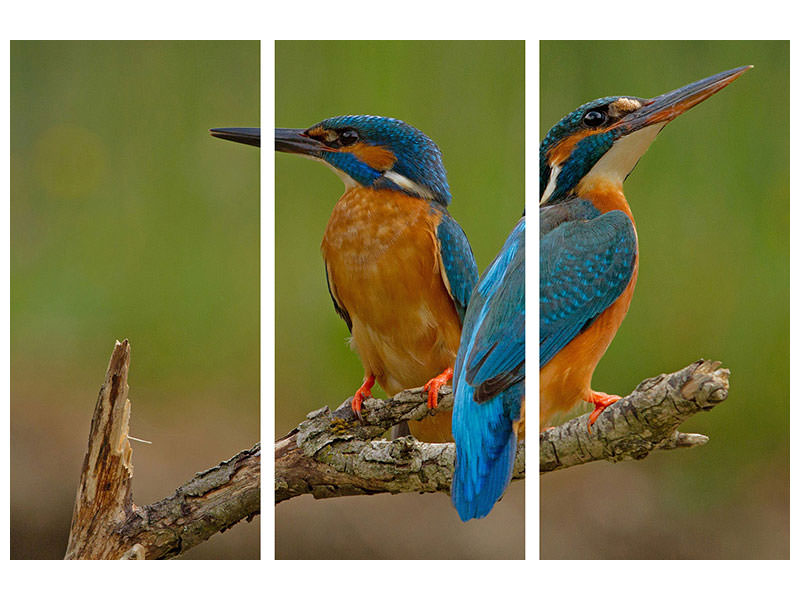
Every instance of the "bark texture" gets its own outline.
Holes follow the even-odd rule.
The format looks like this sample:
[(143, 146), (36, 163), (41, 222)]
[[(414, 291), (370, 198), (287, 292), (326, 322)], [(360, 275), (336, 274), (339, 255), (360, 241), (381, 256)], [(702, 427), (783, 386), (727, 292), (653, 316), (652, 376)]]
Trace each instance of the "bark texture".
[[(327, 406), (310, 413), (305, 421), (275, 443), (275, 503), (304, 494), (312, 494), (315, 498), (384, 493), (425, 492), (449, 492), (454, 466), (455, 448), (452, 443), (441, 444), (420, 442), (408, 436), (393, 440), (377, 439), (393, 426), (407, 420), (421, 419), (428, 415), (427, 394), (420, 388), (403, 391), (388, 400), (369, 398), (362, 405), (362, 422), (358, 421), (351, 409), (349, 399), (332, 412)], [(442, 386), (437, 410), (452, 410), (453, 399), (450, 387)], [(518, 446), (513, 478), (524, 479), (524, 441)]]
[[(309, 414), (305, 421), (275, 443), (275, 503), (304, 494), (322, 498), (364, 494), (418, 492), (449, 492), (456, 451), (453, 444), (429, 444), (405, 437), (394, 440), (377, 439), (393, 426), (407, 420), (424, 418), (428, 413), (425, 392), (418, 388), (404, 391), (389, 400), (367, 399), (362, 408), (363, 421), (359, 423), (346, 400), (333, 412), (327, 406)], [(597, 460), (643, 459), (654, 449), (691, 448), (706, 443), (709, 439), (702, 434), (682, 433), (676, 430), (685, 419), (702, 410), (709, 410), (727, 398), (729, 371), (716, 362), (700, 360), (679, 371), (645, 380), (630, 394), (604, 411), (589, 432), (588, 413), (540, 434), (540, 474)], [(518, 447), (513, 477), (520, 480), (525, 476), (524, 447), (523, 440)], [(452, 409), (453, 398), (449, 388), (443, 386), (439, 399), (439, 410)]]
[(116, 343), (95, 408), (75, 505), (65, 559), (150, 559), (174, 557), (243, 519), (250, 519), (260, 512), (260, 443), (211, 469), (198, 474), (169, 497), (147, 506), (137, 508), (132, 501), (132, 452), (128, 439), (130, 408), (127, 379), (130, 363), (130, 344), (126, 341)]
[(540, 433), (540, 474), (598, 460), (619, 461), (629, 459), (643, 459), (654, 449), (688, 448), (705, 444), (709, 438), (701, 434), (677, 432), (678, 427), (689, 417), (697, 412), (711, 410), (728, 397), (730, 371), (720, 368), (720, 362), (700, 360), (674, 373), (661, 375), (645, 380), (629, 395), (604, 410), (589, 432), (587, 413), (552, 429)]

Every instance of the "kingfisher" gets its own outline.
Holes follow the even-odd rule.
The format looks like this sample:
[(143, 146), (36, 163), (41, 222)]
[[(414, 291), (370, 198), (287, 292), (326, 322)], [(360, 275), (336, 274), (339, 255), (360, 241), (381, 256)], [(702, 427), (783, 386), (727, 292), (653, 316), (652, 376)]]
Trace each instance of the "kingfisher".
[[(408, 388), (425, 386), (429, 409), (437, 409), (439, 388), (451, 380), (467, 303), (479, 273), (466, 235), (447, 210), (451, 194), (439, 148), (427, 135), (400, 120), (381, 116), (350, 115), (328, 118), (306, 129), (275, 129), (276, 151), (298, 154), (321, 162), (333, 169), (345, 184), (345, 192), (335, 205), (323, 237), (322, 249), (328, 288), (336, 313), (344, 320), (351, 333), (350, 346), (358, 353), (364, 368), (364, 379), (351, 400), (352, 410), (360, 417), (361, 405), (377, 381), (389, 396)], [(451, 414), (448, 410), (408, 424), (411, 433), (421, 441), (451, 441)], [(229, 140), (257, 145), (260, 137), (253, 129), (214, 129), (211, 134)]]
[(623, 193), (623, 183), (659, 132), (673, 119), (725, 87), (752, 67), (744, 66), (711, 76), (651, 99), (628, 96), (605, 97), (583, 105), (563, 118), (546, 135), (540, 146), (540, 429), (555, 413), (568, 410), (581, 399), (595, 405), (588, 422), (589, 429), (603, 410), (621, 397), (591, 390), (591, 379), (598, 362), (606, 351), (629, 308), (637, 277), (639, 260), (638, 241), (632, 213)]
[(481, 277), (469, 300), (456, 361), (453, 385), (455, 399), (452, 428), (456, 449), (455, 471), (451, 489), (451, 499), (462, 521), (486, 516), (503, 494), (511, 479), (518, 437), (524, 435), (525, 335), (525, 219), (524, 214), (509, 236), (500, 252)]

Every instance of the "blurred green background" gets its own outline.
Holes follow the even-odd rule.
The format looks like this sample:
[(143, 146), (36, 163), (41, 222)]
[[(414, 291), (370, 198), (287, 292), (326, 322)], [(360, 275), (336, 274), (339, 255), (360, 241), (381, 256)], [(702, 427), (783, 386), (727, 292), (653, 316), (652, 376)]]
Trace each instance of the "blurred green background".
[(662, 132), (626, 182), (625, 191), (636, 220), (640, 247), (639, 279), (629, 314), (595, 374), (593, 389), (624, 395), (646, 377), (677, 370), (700, 358), (720, 360), (731, 372), (730, 399), (710, 413), (693, 417), (681, 430), (706, 433), (711, 441), (701, 449), (655, 453), (640, 463), (586, 465), (541, 478), (541, 558), (696, 558), (723, 559), (788, 558), (789, 544), (789, 42), (540, 42), (540, 138), (566, 113), (593, 98), (624, 94), (651, 97), (727, 69), (751, 63), (755, 67), (723, 91), (678, 118)]
[[(520, 42), (277, 42), (276, 47), (276, 127), (308, 127), (328, 117), (345, 114), (373, 114), (399, 118), (426, 132), (440, 147), (454, 198), (449, 210), (469, 237), (480, 271), (488, 265), (523, 212), (524, 193), (524, 43)], [(364, 373), (358, 357), (347, 345), (348, 329), (335, 313), (327, 288), (319, 245), (332, 208), (344, 190), (341, 180), (326, 167), (294, 155), (276, 155), (276, 435), (282, 435), (301, 421), (308, 412), (326, 404), (335, 408), (359, 387)], [(358, 497), (318, 500), (303, 496), (276, 506), (276, 557), (285, 558), (521, 558), (524, 553), (524, 485), (517, 483), (487, 519), (462, 525), (446, 494)], [(385, 397), (376, 385), (375, 395)]]
[[(11, 42), (11, 558), (63, 558), (93, 408), (115, 339), (129, 338), (132, 348), (130, 395), (132, 402), (131, 435), (153, 441), (152, 446), (134, 443), (134, 503), (141, 505), (161, 499), (198, 472), (252, 445), (259, 437), (259, 151), (209, 137), (208, 127), (259, 125), (260, 43), (238, 42)], [(188, 558), (256, 558), (259, 554), (259, 521), (239, 525), (184, 554)]]

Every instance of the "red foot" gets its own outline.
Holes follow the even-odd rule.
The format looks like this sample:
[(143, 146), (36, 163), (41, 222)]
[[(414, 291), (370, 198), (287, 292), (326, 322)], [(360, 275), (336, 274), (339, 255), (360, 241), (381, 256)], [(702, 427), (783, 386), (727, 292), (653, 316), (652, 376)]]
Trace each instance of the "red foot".
[(588, 430), (591, 431), (591, 426), (603, 411), (604, 410), (621, 398), (621, 396), (615, 395), (610, 395), (600, 392), (592, 391), (588, 401), (594, 404), (595, 408), (591, 414), (587, 426)]
[(351, 408), (361, 422), (361, 408), (363, 400), (371, 396), (371, 389), (375, 382), (375, 376), (370, 374), (366, 376), (362, 384), (355, 393), (351, 402)]
[(438, 405), (438, 396), (440, 387), (452, 381), (453, 375), (453, 367), (449, 367), (443, 372), (426, 383), (423, 389), (428, 392), (428, 400), (427, 402), (429, 409), (436, 409)]

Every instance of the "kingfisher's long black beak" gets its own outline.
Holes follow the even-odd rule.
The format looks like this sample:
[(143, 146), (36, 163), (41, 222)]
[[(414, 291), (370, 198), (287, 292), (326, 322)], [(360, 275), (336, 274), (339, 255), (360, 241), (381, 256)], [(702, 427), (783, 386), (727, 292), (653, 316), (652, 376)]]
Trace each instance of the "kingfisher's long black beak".
[(753, 66), (749, 65), (716, 74), (648, 100), (644, 100), (641, 107), (622, 118), (616, 125), (632, 132), (652, 124), (668, 122), (705, 100), (728, 85)]
[(218, 138), (246, 144), (260, 147), (260, 128), (217, 128), (209, 130), (211, 135)]
[(275, 128), (275, 150), (282, 152), (300, 154), (319, 158), (324, 150), (332, 150), (321, 142), (306, 135), (304, 130), (300, 129), (285, 129)]

